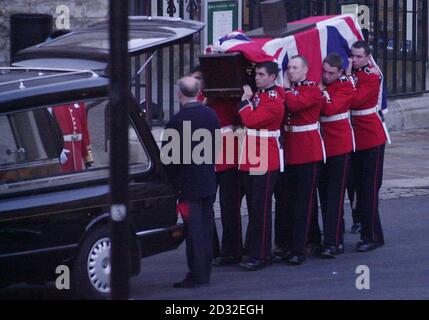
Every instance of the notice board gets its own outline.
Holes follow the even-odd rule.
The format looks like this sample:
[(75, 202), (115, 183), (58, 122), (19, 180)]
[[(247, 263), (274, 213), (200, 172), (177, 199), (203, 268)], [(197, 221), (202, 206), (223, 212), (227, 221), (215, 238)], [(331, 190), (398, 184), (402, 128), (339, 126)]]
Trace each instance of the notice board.
[(234, 30), (242, 29), (242, 0), (204, 0), (202, 4), (203, 8), (203, 21), (206, 25), (204, 29), (204, 35), (202, 38), (202, 50), (226, 34), (227, 34)]

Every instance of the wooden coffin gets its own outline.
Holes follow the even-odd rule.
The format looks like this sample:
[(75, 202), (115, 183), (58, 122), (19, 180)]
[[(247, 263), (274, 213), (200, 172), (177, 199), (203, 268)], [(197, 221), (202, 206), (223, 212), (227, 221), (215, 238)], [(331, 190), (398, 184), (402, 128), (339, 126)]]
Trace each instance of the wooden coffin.
[(200, 65), (202, 70), (204, 83), (204, 96), (211, 98), (225, 98), (230, 97), (237, 98), (242, 96), (243, 92), (242, 85), (249, 84), (254, 92), (256, 90), (254, 66), (240, 53), (235, 52), (233, 53), (218, 53), (202, 55), (199, 56)]

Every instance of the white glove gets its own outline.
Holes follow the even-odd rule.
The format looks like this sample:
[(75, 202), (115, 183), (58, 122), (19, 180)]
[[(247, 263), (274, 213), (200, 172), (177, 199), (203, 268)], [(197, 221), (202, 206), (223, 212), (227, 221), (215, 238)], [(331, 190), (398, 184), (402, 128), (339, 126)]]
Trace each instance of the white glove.
[(68, 159), (67, 154), (71, 152), (67, 149), (63, 149), (61, 152), (60, 157), (60, 162), (61, 164), (65, 164), (66, 163)]

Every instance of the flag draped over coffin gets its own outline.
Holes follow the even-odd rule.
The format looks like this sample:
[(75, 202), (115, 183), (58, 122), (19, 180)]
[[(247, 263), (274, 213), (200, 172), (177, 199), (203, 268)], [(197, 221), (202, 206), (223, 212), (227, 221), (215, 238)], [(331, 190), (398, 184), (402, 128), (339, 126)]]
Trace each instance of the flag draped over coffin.
[[(309, 70), (307, 79), (317, 83), (321, 80), (322, 66), (323, 59), (330, 53), (335, 52), (341, 55), (344, 60), (344, 69), (347, 69), (351, 45), (358, 40), (363, 40), (363, 36), (359, 24), (349, 15), (339, 15), (335, 16), (315, 16), (289, 23), (291, 24), (314, 23), (316, 27), (282, 38), (250, 38), (240, 31), (235, 31), (221, 38), (213, 44), (214, 51), (225, 52), (241, 52), (247, 60), (256, 63), (266, 61), (274, 61), (278, 63), (280, 70), (277, 84), (282, 85), (283, 72), (286, 70), (289, 58), (298, 54), (303, 55), (307, 60), (309, 64)], [(383, 112), (387, 112), (387, 102), (383, 82), (381, 80), (378, 106)], [(376, 68), (381, 75), (382, 73), (372, 56), (370, 58), (372, 67)]]

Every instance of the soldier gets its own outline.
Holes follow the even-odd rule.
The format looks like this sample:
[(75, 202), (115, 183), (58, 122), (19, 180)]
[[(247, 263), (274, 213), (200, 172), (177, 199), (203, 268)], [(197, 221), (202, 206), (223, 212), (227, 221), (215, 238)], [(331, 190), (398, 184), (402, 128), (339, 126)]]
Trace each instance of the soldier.
[(64, 143), (64, 147), (60, 157), (61, 167), (63, 173), (81, 171), (85, 168), (93, 165), (94, 161), (87, 123), (86, 111), (83, 103), (72, 103), (62, 106), (57, 106), (52, 109), (55, 117), (63, 134)]
[[(180, 162), (166, 165), (167, 172), (179, 195), (179, 202), (178, 207), (185, 224), (187, 261), (189, 270), (184, 280), (173, 285), (177, 288), (192, 288), (207, 284), (210, 280), (212, 259), (214, 218), (213, 209), (213, 198), (216, 191), (216, 180), (214, 168), (214, 148), (211, 149), (210, 163), (204, 162), (196, 165), (193, 158), (190, 164)], [(165, 133), (169, 128), (174, 130), (174, 136), (180, 136), (180, 141), (171, 141), (170, 143), (184, 144), (184, 139), (190, 139), (184, 135), (186, 121), (191, 123), (191, 137), (195, 131), (203, 129), (209, 130), (213, 143), (215, 135), (215, 130), (220, 127), (215, 113), (196, 99), (200, 89), (200, 84), (198, 80), (192, 77), (185, 77), (178, 80), (179, 93), (178, 94), (182, 109), (167, 123)], [(191, 155), (198, 142), (200, 141), (191, 141)], [(180, 150), (179, 155), (172, 155), (182, 159)], [(163, 138), (163, 148), (166, 142)]]
[(378, 107), (378, 103), (382, 79), (379, 73), (369, 67), (369, 61), (370, 49), (367, 43), (363, 41), (357, 41), (351, 47), (351, 60), (347, 70), (347, 74), (355, 84), (357, 93), (351, 108), (352, 121), (356, 144), (356, 151), (352, 156), (351, 169), (355, 182), (357, 199), (356, 210), (361, 216), (362, 227), (361, 232), (361, 238), (356, 247), (356, 251), (363, 252), (375, 249), (385, 243), (378, 210), (379, 192), (382, 182), (385, 143), (389, 136), (382, 120), (382, 114)]
[(284, 207), (284, 216), (281, 220), (284, 225), (277, 230), (282, 230), (284, 259), (291, 264), (298, 265), (303, 263), (305, 259), (305, 247), (308, 236), (315, 200), (315, 196), (318, 180), (320, 163), (324, 158), (323, 142), (320, 135), (318, 121), (321, 108), (321, 91), (315, 83), (306, 79), (308, 68), (307, 60), (303, 56), (297, 55), (290, 58), (286, 72), (284, 76), (286, 116), (284, 124), (285, 157), (286, 166), (283, 198), (280, 197)]
[(222, 228), (222, 235), (220, 256), (213, 260), (213, 264), (217, 266), (235, 264), (240, 262), (242, 257), (242, 239), (241, 216), (240, 208), (241, 206), (242, 193), (240, 185), (238, 166), (238, 138), (234, 132), (240, 125), (240, 121), (236, 107), (238, 103), (237, 99), (227, 98), (219, 98), (213, 99), (207, 98), (207, 105), (215, 111), (218, 117), (221, 128), (221, 134), (223, 141), (222, 146), (222, 150), (219, 150), (215, 168), (216, 172), (217, 183), (219, 187), (219, 199), (221, 212)]
[[(238, 137), (236, 137), (234, 131), (240, 124), (240, 120), (236, 108), (238, 101), (232, 98), (212, 98), (208, 99), (203, 96), (203, 87), (198, 97), (198, 101), (202, 102), (215, 111), (221, 126), (221, 133), (223, 141), (222, 148), (219, 152), (215, 167), (217, 184), (219, 188), (219, 199), (221, 212), (222, 230), (222, 246), (220, 246), (215, 223), (214, 226), (213, 251), (213, 265), (218, 266), (236, 264), (241, 261), (242, 253), (242, 240), (241, 217), (240, 211), (242, 194), (240, 188), (238, 166)], [(191, 75), (203, 83), (203, 76), (201, 68), (198, 65), (193, 68)]]
[(271, 206), (273, 190), (282, 165), (283, 155), (279, 140), (280, 130), (284, 115), (284, 94), (283, 89), (275, 85), (275, 80), (279, 71), (276, 63), (271, 62), (256, 63), (256, 74), (255, 78), (258, 91), (254, 95), (250, 86), (245, 85), (242, 100), (239, 106), (239, 113), (245, 128), (245, 135), (241, 150), (239, 169), (241, 172), (243, 184), (249, 215), (249, 222), (247, 230), (245, 245), (246, 255), (240, 264), (244, 269), (252, 271), (265, 267), (271, 260)]
[[(322, 110), (320, 120), (326, 151), (327, 158), (325, 163), (321, 165), (319, 184), (318, 189), (320, 200), (323, 222), (324, 237), (323, 246), (321, 252), (321, 257), (331, 258), (344, 252), (343, 237), (344, 198), (349, 170), (351, 153), (354, 144), (353, 133), (349, 119), (349, 112), (355, 93), (355, 89), (352, 82), (344, 74), (344, 62), (341, 56), (336, 53), (331, 53), (323, 60), (323, 65)], [(316, 218), (317, 216), (318, 206), (315, 204)]]

